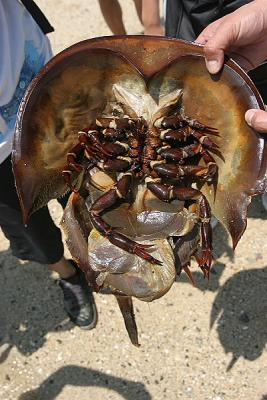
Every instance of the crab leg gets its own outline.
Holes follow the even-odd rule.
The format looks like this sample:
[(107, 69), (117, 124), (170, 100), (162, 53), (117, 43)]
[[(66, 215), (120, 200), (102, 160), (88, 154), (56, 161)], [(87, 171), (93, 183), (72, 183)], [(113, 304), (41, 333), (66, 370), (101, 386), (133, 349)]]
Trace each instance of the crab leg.
[(202, 250), (201, 254), (198, 258), (199, 267), (203, 270), (204, 276), (208, 276), (212, 260), (212, 229), (210, 223), (211, 216), (211, 212), (209, 204), (205, 196), (198, 190), (191, 188), (179, 188), (169, 185), (163, 184), (156, 182), (148, 182), (147, 186), (150, 191), (161, 200), (165, 202), (169, 202), (175, 199), (183, 201), (189, 200), (193, 200), (197, 202), (199, 207), (199, 211), (201, 236), (201, 242)]
[(127, 171), (129, 168), (132, 162), (132, 161), (130, 158), (126, 157), (118, 157), (115, 159), (108, 159), (107, 161), (98, 163), (98, 167), (102, 170), (108, 172), (120, 172)]
[(217, 129), (206, 125), (199, 122), (199, 121), (192, 119), (189, 117), (178, 114), (179, 115), (174, 115), (167, 117), (163, 118), (161, 122), (161, 126), (166, 129), (169, 128), (175, 128), (173, 129), (182, 128), (188, 126), (195, 129), (212, 133), (216, 134), (218, 131)]
[(184, 127), (188, 125), (187, 121), (180, 115), (170, 115), (172, 116), (168, 116), (162, 119), (161, 124), (162, 127), (166, 129), (171, 128), (175, 129)]
[(103, 136), (109, 140), (115, 141), (116, 140), (121, 140), (126, 138), (126, 134), (124, 130), (117, 130), (113, 128), (106, 128), (102, 130), (102, 132)]
[(105, 142), (101, 142), (101, 138), (98, 131), (88, 131), (88, 133), (83, 132), (79, 132), (79, 140), (89, 154), (93, 154), (97, 153), (99, 157), (105, 158), (118, 156), (122, 155), (126, 153), (129, 147), (127, 144), (116, 141), (115, 143)]
[(73, 147), (69, 153), (67, 153), (67, 163), (61, 173), (66, 183), (69, 187), (71, 191), (76, 192), (77, 192), (77, 189), (72, 185), (72, 181), (71, 180), (73, 171), (75, 171), (79, 173), (83, 171), (84, 169), (83, 165), (79, 164), (76, 160), (79, 155), (83, 150), (84, 152), (84, 144), (80, 141), (78, 144)]
[(202, 147), (200, 143), (196, 143), (198, 144), (193, 144), (186, 146), (182, 148), (160, 148), (158, 151), (162, 157), (163, 158), (167, 160), (175, 161), (179, 161), (186, 158), (194, 156), (202, 151)]
[(161, 157), (167, 160), (177, 162), (188, 157), (192, 157), (196, 155), (196, 154), (200, 154), (208, 168), (203, 167), (196, 169), (191, 166), (185, 166), (170, 168), (168, 164), (162, 165), (154, 170), (162, 171), (158, 173), (163, 176), (165, 172), (167, 175), (172, 173), (175, 174), (176, 172), (182, 176), (182, 174), (187, 175), (195, 174), (198, 175), (204, 173), (206, 180), (211, 180), (218, 171), (218, 167), (213, 157), (207, 151), (203, 149), (201, 143), (197, 144), (194, 144), (180, 148), (166, 148), (164, 147), (159, 150)]
[(81, 144), (79, 144), (75, 146), (71, 152), (67, 153), (67, 165), (74, 170), (78, 172), (80, 172), (83, 170), (83, 166), (80, 164), (76, 162), (77, 157), (78, 155), (81, 151), (83, 149)]
[(203, 146), (208, 148), (209, 149), (216, 149), (216, 151), (219, 147), (218, 145), (211, 140), (210, 139), (208, 136), (201, 132), (197, 132), (196, 130), (191, 130), (191, 135), (195, 137)]
[(160, 177), (165, 178), (180, 178), (184, 176), (190, 176), (203, 177), (205, 178), (209, 171), (208, 167), (201, 166), (195, 165), (182, 165), (184, 166), (179, 165), (163, 163), (153, 164), (153, 168)]
[[(77, 192), (77, 190), (72, 184), (71, 180), (73, 171), (80, 172), (84, 171), (84, 166), (76, 161), (79, 155), (83, 152), (86, 158), (90, 159), (92, 166), (97, 163), (98, 160), (100, 160), (98, 152), (101, 156), (103, 152), (106, 155), (110, 155), (110, 152), (108, 152), (109, 148), (105, 149), (102, 145), (98, 138), (99, 132), (95, 130), (89, 131), (94, 145), (90, 145), (90, 140), (88, 134), (82, 131), (78, 133), (78, 138), (79, 142), (75, 145), (67, 155), (67, 163), (62, 172), (62, 175), (66, 183), (73, 192)], [(114, 148), (109, 149), (113, 152)], [(91, 133), (94, 132), (96, 136), (95, 136)], [(116, 148), (116, 149), (118, 153), (118, 148)]]
[(201, 154), (202, 158), (207, 166), (208, 167), (207, 180), (211, 180), (217, 173), (218, 171), (218, 167), (215, 161), (215, 160), (207, 150), (202, 150)]
[(102, 235), (108, 238), (109, 241), (116, 246), (130, 253), (135, 254), (140, 257), (153, 264), (161, 265), (161, 262), (150, 255), (146, 250), (152, 246), (150, 245), (138, 244), (138, 243), (130, 239), (126, 236), (118, 232), (102, 219), (101, 215), (105, 213), (110, 207), (116, 207), (119, 203), (125, 199), (131, 188), (132, 178), (132, 174), (129, 172), (123, 175), (118, 181), (116, 186), (101, 196), (93, 203), (89, 212), (91, 221), (96, 230)]
[(109, 157), (113, 155), (107, 148), (106, 150), (104, 143), (101, 142), (100, 137), (100, 133), (96, 130), (89, 130), (87, 133), (82, 131), (78, 132), (78, 136), (80, 143), (82, 143), (89, 154), (92, 153), (100, 153), (100, 155), (105, 157)]
[(176, 142), (185, 141), (187, 138), (189, 134), (189, 130), (186, 128), (176, 130), (170, 129), (161, 130), (160, 137), (161, 140), (168, 142)]
[(103, 149), (111, 155), (109, 156), (119, 156), (125, 154), (127, 151), (129, 146), (125, 144), (118, 142), (114, 142), (116, 143), (103, 143), (102, 146)]
[(213, 133), (217, 133), (218, 131), (217, 129), (206, 125), (201, 123), (198, 121), (194, 119), (190, 118), (186, 116), (184, 119), (190, 127), (199, 130)]

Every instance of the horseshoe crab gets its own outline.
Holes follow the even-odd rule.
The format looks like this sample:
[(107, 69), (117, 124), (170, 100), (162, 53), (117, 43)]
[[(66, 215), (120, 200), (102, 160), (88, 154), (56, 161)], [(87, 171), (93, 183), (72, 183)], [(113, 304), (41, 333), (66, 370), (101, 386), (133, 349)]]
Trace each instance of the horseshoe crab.
[(135, 36), (98, 38), (79, 43), (64, 51), (51, 60), (30, 85), (20, 108), (13, 152), (13, 164), (17, 188), (25, 221), (36, 209), (72, 190), (62, 223), (71, 253), (95, 290), (109, 289), (117, 298), (132, 343), (138, 345), (137, 330), (133, 313), (132, 296), (144, 301), (151, 301), (165, 294), (173, 284), (176, 275), (183, 268), (190, 274), (188, 266), (193, 255), (207, 277), (212, 258), (212, 234), (210, 224), (211, 211), (231, 233), (234, 248), (245, 230), (247, 209), (251, 196), (263, 192), (266, 185), (266, 149), (263, 139), (244, 122), (244, 113), (249, 108), (265, 108), (253, 84), (244, 72), (231, 60), (227, 61), (221, 74), (214, 78), (209, 75), (205, 67), (202, 47), (178, 40), (156, 37)]

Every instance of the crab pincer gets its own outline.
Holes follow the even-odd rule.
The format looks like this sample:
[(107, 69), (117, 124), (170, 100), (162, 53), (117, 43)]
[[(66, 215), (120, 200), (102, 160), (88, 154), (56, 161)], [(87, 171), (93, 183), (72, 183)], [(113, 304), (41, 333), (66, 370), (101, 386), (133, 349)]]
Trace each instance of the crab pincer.
[(200, 255), (195, 255), (195, 257), (201, 270), (202, 270), (204, 277), (209, 279), (209, 275), (212, 262), (213, 258), (212, 255), (212, 251), (209, 249), (203, 249)]

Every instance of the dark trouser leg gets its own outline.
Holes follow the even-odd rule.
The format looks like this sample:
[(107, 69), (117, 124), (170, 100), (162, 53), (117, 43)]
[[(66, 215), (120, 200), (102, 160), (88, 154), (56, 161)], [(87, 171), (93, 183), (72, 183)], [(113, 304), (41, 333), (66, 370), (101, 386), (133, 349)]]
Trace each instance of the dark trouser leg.
[(0, 200), (0, 225), (4, 234), (10, 242), (10, 246), (13, 255), (21, 259), (34, 261), (46, 264), (54, 264), (62, 258), (64, 250), (62, 242), (61, 233), (60, 229), (56, 227), (50, 215), (47, 207), (42, 208), (32, 215), (26, 228), (23, 224), (20, 206), (15, 187), (10, 158), (9, 156), (0, 166), (0, 177), (1, 181)]
[[(15, 187), (11, 164), (10, 156), (0, 166), (0, 177), (1, 181), (0, 200), (0, 225), (5, 235), (10, 242), (10, 245), (13, 255), (21, 259), (33, 261), (44, 264), (48, 264), (51, 269), (59, 273), (61, 277), (59, 284), (63, 292), (64, 298), (64, 307), (70, 318), (75, 324), (85, 329), (90, 329), (94, 328), (97, 322), (97, 313), (91, 289), (87, 285), (84, 275), (77, 267), (75, 263), (70, 264), (63, 256), (64, 251), (60, 229), (56, 227), (50, 215), (47, 207), (42, 208), (31, 216), (27, 228), (23, 225), (20, 207)], [(63, 207), (66, 206), (67, 196), (59, 201)]]

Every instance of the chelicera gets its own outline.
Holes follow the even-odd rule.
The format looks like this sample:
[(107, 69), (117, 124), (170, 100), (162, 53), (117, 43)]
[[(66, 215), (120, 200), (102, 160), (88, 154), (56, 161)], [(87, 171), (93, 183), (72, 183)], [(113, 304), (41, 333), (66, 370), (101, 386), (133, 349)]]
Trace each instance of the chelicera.
[(136, 255), (153, 264), (163, 264), (149, 253), (150, 245), (137, 243), (110, 225), (103, 219), (103, 215), (112, 208), (116, 208), (123, 202), (131, 202), (133, 198), (132, 190), (134, 183), (143, 184), (159, 199), (164, 202), (175, 200), (192, 203), (196, 203), (200, 227), (201, 249), (194, 255), (205, 276), (208, 276), (212, 260), (212, 231), (210, 223), (211, 213), (209, 203), (200, 190), (193, 188), (191, 184), (213, 181), (217, 173), (217, 165), (211, 153), (220, 154), (218, 146), (209, 136), (219, 136), (218, 130), (183, 114), (180, 103), (182, 91), (177, 90), (162, 97), (156, 107), (151, 106), (152, 98), (149, 94), (149, 112), (145, 112), (135, 118), (125, 114), (126, 110), (136, 110), (136, 100), (133, 94), (126, 91), (119, 85), (115, 84), (113, 90), (119, 109), (114, 108), (111, 116), (101, 115), (88, 127), (79, 132), (77, 144), (73, 147), (67, 155), (67, 163), (62, 173), (66, 182), (72, 191), (78, 192), (79, 188), (72, 185), (74, 171), (87, 173), (95, 167), (108, 174), (116, 174), (116, 184), (94, 201), (89, 210), (90, 221), (96, 230), (114, 245), (128, 252)]

